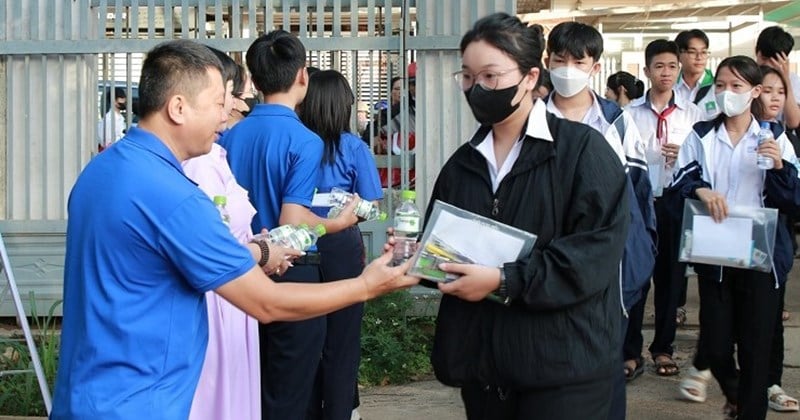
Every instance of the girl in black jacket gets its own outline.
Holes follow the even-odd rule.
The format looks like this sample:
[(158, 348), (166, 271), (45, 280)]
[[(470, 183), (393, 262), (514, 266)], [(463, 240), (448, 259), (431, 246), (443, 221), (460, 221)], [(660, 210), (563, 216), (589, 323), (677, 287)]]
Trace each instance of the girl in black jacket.
[[(517, 18), (500, 12), (479, 20), (461, 40), (462, 70), (454, 74), (480, 127), (469, 142), (460, 147), (445, 164), (434, 187), (430, 203), (437, 199), (538, 235), (532, 254), (499, 267), (445, 264), (440, 268), (463, 276), (438, 288), (445, 294), (440, 305), (432, 359), (437, 379), (448, 385), (460, 387), (468, 419), (575, 419), (607, 417), (613, 377), (619, 374), (621, 340), (619, 266), (628, 227), (628, 197), (623, 166), (600, 133), (585, 125), (559, 119), (546, 112), (543, 102), (530, 98), (539, 80), (543, 42), (541, 27), (527, 27)], [(484, 299), (491, 293), (499, 295), (506, 305)]]

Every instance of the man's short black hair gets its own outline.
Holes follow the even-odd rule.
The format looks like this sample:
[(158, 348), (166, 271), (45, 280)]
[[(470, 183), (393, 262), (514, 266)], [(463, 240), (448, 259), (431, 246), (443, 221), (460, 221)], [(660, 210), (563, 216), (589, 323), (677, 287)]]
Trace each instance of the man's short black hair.
[[(206, 46), (190, 40), (174, 40), (161, 43), (149, 51), (143, 63), (139, 86), (139, 116), (143, 118), (163, 108), (170, 97), (178, 93), (182, 94), (191, 99), (195, 98), (198, 93), (209, 86), (211, 82), (224, 83), (221, 76), (222, 72), (222, 64), (213, 52)], [(212, 82), (208, 76), (209, 68), (216, 69), (220, 74), (220, 79)]]
[(776, 58), (781, 53), (788, 55), (794, 47), (794, 40), (791, 35), (779, 26), (772, 26), (762, 30), (757, 39), (755, 51), (765, 58)]
[(592, 58), (595, 62), (599, 61), (603, 51), (603, 39), (601, 34), (594, 27), (578, 22), (562, 22), (554, 27), (548, 36), (547, 45), (547, 49), (548, 55), (556, 54), (561, 55), (568, 53), (576, 59), (580, 59), (588, 56)]
[(246, 62), (251, 75), (251, 79), (258, 90), (267, 95), (288, 91), (294, 83), (298, 71), (306, 66), (306, 51), (301, 41), (294, 35), (283, 30), (274, 30), (256, 39), (249, 48), (246, 54)]
[(695, 29), (681, 31), (676, 37), (675, 41), (681, 53), (689, 49), (689, 42), (693, 39), (699, 39), (704, 43), (706, 48), (709, 48), (709, 39), (705, 32), (702, 31), (702, 30)]

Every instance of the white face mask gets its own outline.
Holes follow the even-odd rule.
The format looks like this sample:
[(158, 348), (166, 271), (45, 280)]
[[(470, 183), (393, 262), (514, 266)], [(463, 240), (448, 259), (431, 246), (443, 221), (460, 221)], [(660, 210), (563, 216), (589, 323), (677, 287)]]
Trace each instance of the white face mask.
[(749, 110), (752, 99), (752, 89), (748, 91), (740, 93), (736, 93), (729, 90), (725, 90), (716, 94), (715, 99), (722, 113), (729, 117), (734, 117), (742, 114)]
[(550, 71), (551, 80), (555, 90), (558, 94), (564, 97), (570, 97), (574, 96), (584, 89), (588, 84), (591, 77), (590, 73), (585, 72), (573, 66), (566, 66), (564, 67), (559, 67)]

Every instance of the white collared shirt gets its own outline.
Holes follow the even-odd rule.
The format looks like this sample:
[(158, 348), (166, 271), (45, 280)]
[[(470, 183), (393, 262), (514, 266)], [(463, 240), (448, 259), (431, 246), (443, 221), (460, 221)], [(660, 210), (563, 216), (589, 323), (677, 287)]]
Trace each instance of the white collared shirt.
[(762, 194), (764, 182), (764, 171), (757, 167), (757, 148), (759, 128), (758, 122), (753, 117), (747, 131), (739, 142), (733, 146), (723, 123), (720, 125), (714, 139), (716, 146), (711, 157), (714, 163), (713, 172), (710, 174), (714, 190), (724, 195), (729, 206), (735, 205), (757, 207), (762, 207)]
[(715, 89), (713, 85), (711, 87), (697, 104), (694, 104), (694, 100), (700, 88), (702, 77), (701, 77), (692, 89), (686, 84), (685, 80), (681, 77), (673, 88), (677, 98), (697, 106), (702, 116), (701, 120), (710, 120), (716, 118), (720, 113), (718, 104), (716, 102)]
[[(592, 98), (592, 104), (587, 111), (583, 118), (580, 122), (589, 126), (600, 132), (606, 140), (620, 160), (623, 166), (627, 165), (626, 153), (623, 147), (621, 139), (612, 139), (607, 134), (611, 125), (604, 117), (599, 103), (595, 98), (594, 92), (590, 91)], [(559, 118), (566, 119), (561, 112), (555, 105), (553, 96), (552, 94), (547, 102), (547, 110)], [(624, 133), (619, 134), (624, 136)]]
[[(656, 136), (658, 119), (654, 112), (664, 111), (655, 109), (650, 99), (650, 90), (646, 94), (627, 105), (625, 109), (636, 122), (641, 138), (645, 145), (645, 152), (651, 184), (654, 192), (654, 196), (659, 197), (664, 189), (670, 182), (676, 169), (674, 165), (670, 167), (666, 167), (664, 158), (661, 153), (661, 145)], [(682, 97), (673, 88), (673, 97), (671, 102), (678, 107), (667, 116), (667, 143), (682, 145), (691, 132), (693, 125), (697, 122), (703, 120), (703, 114), (696, 105)]]
[(481, 142), (474, 146), (477, 151), (486, 159), (493, 191), (496, 192), (500, 184), (504, 178), (512, 169), (520, 154), (523, 142), (526, 136), (544, 140), (553, 141), (552, 134), (550, 133), (546, 118), (546, 108), (542, 100), (537, 100), (534, 105), (529, 115), (525, 135), (520, 137), (514, 144), (507, 157), (498, 169), (494, 152), (494, 141), (492, 129), (487, 134)]

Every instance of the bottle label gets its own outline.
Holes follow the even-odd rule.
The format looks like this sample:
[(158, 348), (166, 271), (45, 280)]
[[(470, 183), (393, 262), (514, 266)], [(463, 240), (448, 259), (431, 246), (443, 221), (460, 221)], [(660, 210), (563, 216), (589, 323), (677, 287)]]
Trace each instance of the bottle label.
[(395, 231), (401, 232), (412, 233), (420, 233), (420, 216), (408, 216), (396, 215), (395, 218), (394, 227)]
[(294, 226), (286, 224), (288, 225), (283, 225), (276, 228), (270, 231), (269, 230), (269, 235), (270, 241), (277, 244), (282, 242), (289, 238), (294, 230), (295, 230)]
[(373, 204), (366, 200), (360, 200), (356, 206), (355, 211), (356, 216), (363, 219), (368, 219), (373, 208)]

